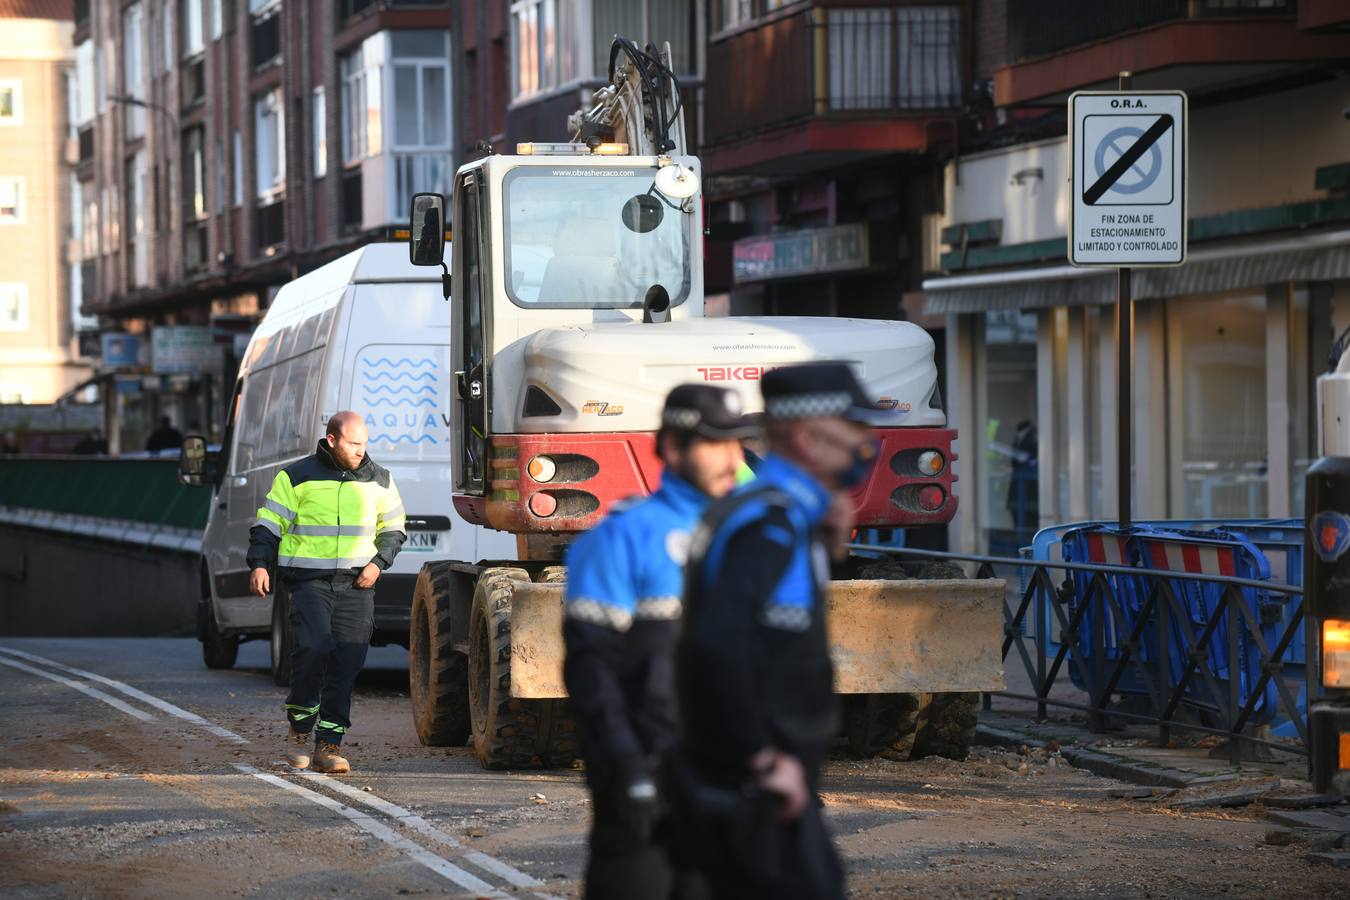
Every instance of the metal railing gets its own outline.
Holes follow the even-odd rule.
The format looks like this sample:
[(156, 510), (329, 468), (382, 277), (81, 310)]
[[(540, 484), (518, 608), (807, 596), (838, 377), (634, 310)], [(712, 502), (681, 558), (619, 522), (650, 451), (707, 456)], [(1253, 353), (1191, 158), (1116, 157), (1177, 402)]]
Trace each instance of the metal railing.
[[(849, 549), (864, 553), (976, 564), (978, 578), (997, 578), (995, 568), (1022, 570), (1024, 587), (1015, 601), (1005, 604), (1003, 659), (1014, 653), (1032, 684), (1033, 694), (1002, 691), (997, 696), (1036, 703), (1037, 717), (1043, 719), (1051, 705), (1085, 713), (1091, 731), (1105, 732), (1109, 718), (1156, 724), (1158, 745), (1168, 746), (1173, 731), (1194, 731), (1226, 738), (1232, 763), (1241, 763), (1243, 742), (1308, 756), (1307, 720), (1283, 671), (1300, 632), (1305, 643), (1304, 689), (1310, 702), (1320, 681), (1313, 629), (1302, 629), (1301, 587), (1270, 581), (1118, 565), (1012, 558), (857, 544)], [(1178, 588), (1186, 582), (1222, 586), (1222, 594), (1207, 618), (1197, 621), (1195, 608), (1186, 608)], [(1251, 732), (1258, 713), (1284, 713), (1296, 731), (1297, 742), (1279, 742)], [(1050, 693), (1069, 665), (1076, 667), (1088, 698), (1082, 703), (1052, 698)], [(1290, 602), (1291, 607), (1272, 643), (1267, 638), (1271, 623), (1266, 611), (1249, 603), (1253, 593)], [(1111, 705), (1127, 675), (1148, 701), (1148, 713), (1126, 711)], [(1246, 648), (1255, 649), (1255, 680), (1243, 686), (1236, 668), (1247, 656)], [(1178, 716), (1183, 705), (1211, 716), (1218, 724), (1208, 725)], [(1174, 673), (1171, 641), (1180, 638), (1185, 650), (1181, 670)], [(1120, 580), (1142, 590), (1134, 594), (1135, 605), (1129, 611)], [(1259, 710), (1271, 684), (1277, 697), (1277, 710)], [(1216, 664), (1216, 635), (1226, 646), (1226, 668)], [(1118, 653), (1113, 659), (1105, 652), (1109, 631), (1117, 643)], [(1073, 574), (1086, 584), (1086, 590), (1074, 590)]]

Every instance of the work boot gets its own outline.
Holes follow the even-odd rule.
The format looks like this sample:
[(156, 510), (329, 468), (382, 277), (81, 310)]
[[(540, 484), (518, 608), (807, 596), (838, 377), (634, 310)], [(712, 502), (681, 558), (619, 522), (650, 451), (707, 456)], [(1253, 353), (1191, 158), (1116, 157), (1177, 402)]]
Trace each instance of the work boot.
[(300, 769), (308, 768), (311, 763), (311, 733), (298, 731), (291, 727), (287, 736), (285, 746), (285, 755), (288, 763), (295, 768)]
[(346, 774), (350, 772), (350, 765), (347, 759), (339, 754), (339, 745), (319, 740), (317, 744), (314, 763), (314, 767), (321, 772), (331, 774)]

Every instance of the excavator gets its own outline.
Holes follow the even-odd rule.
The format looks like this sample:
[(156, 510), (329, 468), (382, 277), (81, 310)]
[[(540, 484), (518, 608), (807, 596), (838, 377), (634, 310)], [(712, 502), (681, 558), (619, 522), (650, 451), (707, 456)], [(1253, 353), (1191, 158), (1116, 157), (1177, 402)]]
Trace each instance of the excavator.
[[(736, 389), (750, 412), (762, 408), (758, 381), (775, 367), (822, 358), (849, 361), (882, 408), (896, 410), (903, 425), (877, 430), (882, 459), (853, 496), (859, 528), (899, 529), (947, 524), (957, 509), (954, 441), (939, 400), (933, 338), (913, 323), (824, 317), (707, 317), (704, 312), (702, 175), (698, 158), (688, 154), (680, 88), (665, 48), (615, 38), (607, 83), (567, 121), (571, 142), (518, 144), (513, 155), (492, 153), (457, 170), (451, 197), (421, 193), (411, 199), (410, 256), (415, 265), (440, 266), (451, 323), (455, 389), (450, 423), (456, 450), (447, 478), (455, 509), (468, 521), (516, 535), (516, 560), (436, 560), (422, 566), (414, 593), (409, 640), (411, 708), (418, 738), (427, 746), (463, 746), (470, 738), (483, 767), (501, 769), (569, 765), (579, 752), (562, 679), (563, 554), (570, 539), (599, 521), (614, 502), (656, 489), (662, 472), (653, 446), (663, 398), (678, 383), (705, 381)], [(965, 756), (973, 738), (979, 693), (1002, 689), (1003, 581), (966, 579), (958, 566), (858, 558), (828, 592), (828, 625), (848, 745), (858, 754)], [(450, 265), (442, 263), (447, 223), (453, 227)]]

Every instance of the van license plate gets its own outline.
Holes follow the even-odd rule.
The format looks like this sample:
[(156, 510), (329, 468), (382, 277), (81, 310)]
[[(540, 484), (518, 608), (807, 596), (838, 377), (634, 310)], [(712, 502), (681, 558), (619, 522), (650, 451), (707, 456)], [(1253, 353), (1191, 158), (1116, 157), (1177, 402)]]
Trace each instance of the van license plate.
[(419, 552), (428, 553), (436, 551), (439, 545), (440, 533), (436, 532), (419, 532), (415, 531), (410, 533), (402, 548), (403, 552)]

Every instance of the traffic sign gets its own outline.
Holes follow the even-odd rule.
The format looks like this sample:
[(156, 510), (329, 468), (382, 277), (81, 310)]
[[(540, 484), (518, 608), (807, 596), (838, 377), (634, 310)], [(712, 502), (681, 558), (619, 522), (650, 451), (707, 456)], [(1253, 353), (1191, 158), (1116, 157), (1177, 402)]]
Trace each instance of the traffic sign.
[(1076, 266), (1173, 266), (1183, 264), (1186, 252), (1187, 96), (1182, 92), (1076, 92), (1069, 98), (1069, 117), (1071, 122), (1072, 196), (1069, 261)]

